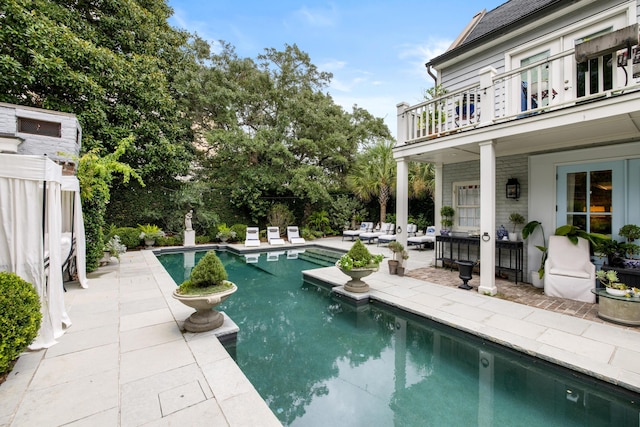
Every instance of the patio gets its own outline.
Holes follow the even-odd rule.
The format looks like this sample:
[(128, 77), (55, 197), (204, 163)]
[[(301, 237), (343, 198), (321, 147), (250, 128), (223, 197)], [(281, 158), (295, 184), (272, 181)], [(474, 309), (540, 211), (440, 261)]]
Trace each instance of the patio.
[[(0, 385), (0, 425), (123, 425), (194, 425), (205, 421), (211, 425), (281, 425), (277, 419), (212, 333), (194, 334), (181, 332), (181, 322), (191, 311), (170, 296), (175, 285), (151, 251), (126, 252), (119, 264), (115, 262), (90, 274), (89, 289), (83, 289), (75, 283), (68, 283), (65, 303), (73, 324), (55, 345), (46, 350), (24, 353), (4, 384)], [(456, 288), (460, 281), (457, 272), (428, 268), (434, 252), (411, 250), (407, 277), (390, 276), (385, 266), (368, 278), (371, 297), (555, 362), (640, 391), (640, 370), (635, 362), (640, 356), (640, 334), (636, 329), (622, 327), (592, 318), (593, 307), (580, 307), (546, 298), (529, 285), (516, 285), (498, 279), (499, 299)], [(343, 284), (348, 279), (333, 266), (310, 271), (313, 276), (333, 284)], [(337, 237), (313, 242), (328, 247), (347, 249), (351, 244)], [(371, 245), (370, 250), (388, 255), (388, 249)], [(477, 286), (478, 279), (475, 275), (470, 284)], [(512, 302), (529, 302), (532, 306)]]

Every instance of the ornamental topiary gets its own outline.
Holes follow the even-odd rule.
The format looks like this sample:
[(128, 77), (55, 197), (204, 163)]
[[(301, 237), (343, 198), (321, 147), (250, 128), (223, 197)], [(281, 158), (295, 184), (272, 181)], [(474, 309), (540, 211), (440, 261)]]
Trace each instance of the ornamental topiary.
[(19, 355), (34, 339), (37, 335), (42, 320), (39, 297), (33, 286), (14, 273), (0, 272), (0, 374), (7, 372), (10, 368), (12, 363)]
[(214, 251), (208, 251), (193, 269), (189, 279), (182, 283), (177, 290), (177, 294), (188, 295), (194, 295), (214, 293), (224, 291), (233, 287), (227, 280), (228, 276), (224, 266)]
[(342, 256), (338, 262), (338, 266), (343, 269), (348, 271), (354, 268), (377, 268), (379, 263), (383, 260), (383, 255), (376, 255), (374, 257), (358, 238), (351, 248), (346, 254)]

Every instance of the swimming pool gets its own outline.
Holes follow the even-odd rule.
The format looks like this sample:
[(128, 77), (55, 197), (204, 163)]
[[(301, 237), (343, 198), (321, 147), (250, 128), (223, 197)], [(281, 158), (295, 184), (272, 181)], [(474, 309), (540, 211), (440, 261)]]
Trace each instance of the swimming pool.
[[(496, 425), (638, 425), (640, 410), (634, 394), (483, 341), (454, 329), (375, 303), (358, 307), (337, 297), (327, 289), (303, 282), (301, 271), (319, 266), (301, 254), (261, 255), (248, 258), (227, 252), (218, 252), (232, 280), (239, 286), (238, 291), (220, 307), (238, 324), (240, 330), (235, 348), (230, 349), (240, 367), (283, 424), (288, 425)], [(186, 274), (183, 254), (159, 255), (160, 260), (177, 282), (181, 282)]]

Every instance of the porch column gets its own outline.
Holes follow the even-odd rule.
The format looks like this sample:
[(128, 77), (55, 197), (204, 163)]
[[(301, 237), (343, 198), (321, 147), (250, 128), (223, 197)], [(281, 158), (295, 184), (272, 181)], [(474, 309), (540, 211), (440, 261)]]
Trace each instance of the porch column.
[(493, 77), (497, 74), (497, 70), (490, 66), (488, 66), (481, 69), (479, 73), (480, 75), (480, 89), (485, 91), (480, 100), (480, 125), (488, 125), (493, 124), (493, 120), (495, 116), (495, 96), (493, 82)]
[[(435, 181), (434, 196), (434, 226), (441, 224), (441, 219), (440, 210), (443, 205), (443, 163), (435, 163), (434, 166), (434, 177)], [(439, 231), (440, 227), (439, 226), (435, 228)]]
[(495, 213), (496, 203), (495, 199), (496, 189), (496, 166), (495, 145), (494, 141), (488, 141), (479, 144), (480, 150), (480, 191), (481, 195), (480, 204), (480, 285), (478, 289), (478, 293), (493, 295), (497, 294), (497, 288), (495, 284), (495, 240), (496, 236), (495, 223)]
[(403, 145), (407, 140), (407, 119), (405, 115), (405, 110), (409, 108), (409, 104), (405, 102), (397, 104), (397, 136), (396, 141), (397, 139), (397, 145)]
[(406, 233), (408, 214), (408, 182), (409, 162), (407, 157), (397, 159), (397, 166), (396, 203), (396, 240), (404, 246), (406, 247), (407, 241), (407, 231)]

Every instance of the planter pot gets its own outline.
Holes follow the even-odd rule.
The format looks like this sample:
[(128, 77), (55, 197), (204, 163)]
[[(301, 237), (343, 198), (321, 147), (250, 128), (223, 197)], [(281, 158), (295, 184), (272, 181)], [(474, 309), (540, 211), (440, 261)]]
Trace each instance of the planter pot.
[(508, 235), (509, 242), (510, 241), (514, 241), (512, 242), (518, 241), (518, 235), (517, 231), (516, 233), (509, 232)]
[(399, 261), (395, 260), (390, 260), (388, 261), (389, 269), (389, 273), (393, 275), (396, 274), (397, 274), (397, 270), (399, 263)]
[(145, 238), (144, 241), (147, 248), (153, 247), (155, 243), (155, 239), (149, 239)]
[(405, 267), (401, 266), (398, 266), (397, 269), (397, 275), (401, 277), (403, 277), (405, 272)]
[(111, 253), (108, 251), (103, 251), (103, 257), (99, 260), (99, 264), (101, 265), (105, 265), (110, 263), (111, 257)]
[(350, 270), (345, 270), (339, 267), (336, 262), (336, 266), (340, 269), (340, 271), (352, 279), (343, 286), (346, 291), (357, 293), (361, 293), (369, 291), (369, 285), (362, 281), (361, 279), (369, 275), (378, 270), (378, 268), (353, 268)]
[(444, 236), (448, 236), (450, 232), (450, 230), (446, 229), (441, 229), (440, 232), (440, 234)]
[(629, 290), (623, 290), (606, 287), (605, 289), (608, 294), (616, 296), (624, 296), (629, 293), (631, 293), (631, 291)]
[(541, 277), (540, 279), (538, 271), (536, 271), (532, 270), (531, 272), (530, 270), (530, 281), (533, 286), (537, 288), (544, 288), (544, 275), (542, 279)]
[(221, 303), (231, 295), (237, 291), (237, 286), (231, 282), (227, 282), (233, 286), (231, 289), (221, 292), (203, 295), (184, 295), (178, 294), (175, 290), (172, 297), (197, 311), (184, 321), (184, 329), (190, 332), (203, 332), (212, 330), (221, 326), (224, 322), (224, 316), (213, 308)]
[(229, 238), (227, 237), (221, 237), (220, 240), (222, 243), (226, 243), (227, 242)]

